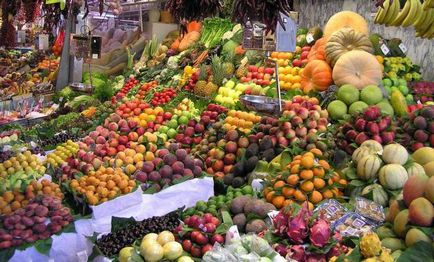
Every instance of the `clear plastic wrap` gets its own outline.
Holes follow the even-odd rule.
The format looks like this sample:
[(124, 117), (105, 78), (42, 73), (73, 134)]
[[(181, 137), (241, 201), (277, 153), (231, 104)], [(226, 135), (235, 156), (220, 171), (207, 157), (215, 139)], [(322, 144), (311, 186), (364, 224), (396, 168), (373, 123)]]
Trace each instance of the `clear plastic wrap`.
[(216, 243), (213, 248), (213, 250), (208, 252), (202, 257), (202, 261), (207, 262), (218, 262), (222, 261), (235, 262), (239, 261), (232, 253), (232, 252), (225, 248), (220, 245), (221, 244)]
[(326, 220), (332, 225), (339, 219), (347, 213), (348, 211), (346, 208), (337, 201), (333, 199), (329, 199), (324, 201), (314, 210), (314, 213)]
[(375, 202), (362, 197), (356, 197), (355, 202), (356, 200), (355, 207), (355, 212), (369, 219), (370, 219), (376, 223), (379, 224), (383, 223), (385, 219), (385, 214), (382, 206), (379, 204)]
[(343, 236), (354, 236), (359, 237), (365, 233), (370, 232), (374, 229), (376, 225), (368, 219), (357, 213), (350, 212), (346, 214), (334, 224), (334, 230), (338, 232)]

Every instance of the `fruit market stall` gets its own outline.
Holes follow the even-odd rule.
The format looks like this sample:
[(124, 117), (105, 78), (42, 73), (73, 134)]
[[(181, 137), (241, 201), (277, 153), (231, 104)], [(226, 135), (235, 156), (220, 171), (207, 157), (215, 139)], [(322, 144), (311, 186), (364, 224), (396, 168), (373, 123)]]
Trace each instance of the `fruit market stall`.
[[(231, 261), (431, 261), (433, 252), (434, 126), (433, 82), (424, 79), (426, 72), (401, 48), (418, 49), (403, 40), (387, 38), (371, 30), (375, 25), (356, 12), (338, 10), (310, 28), (303, 28), (294, 11), (304, 12), (290, 1), (176, 1), (168, 0), (165, 7), (181, 30), (168, 33), (165, 38), (149, 37), (138, 29), (120, 29), (114, 32), (98, 32), (104, 35), (104, 51), (100, 58), (90, 58), (81, 75), (83, 84), (93, 87), (90, 92), (81, 92), (72, 85), (64, 87), (53, 95), (49, 104), (33, 98), (12, 98), (8, 106), (2, 106), (2, 124), (0, 128), (0, 259), (4, 261)], [(4, 52), (2, 63), (9, 67), (6, 73), (14, 76), (16, 68), (29, 65), (32, 79), (23, 83), (7, 77), (8, 92), (13, 95), (24, 88), (27, 82), (40, 83), (57, 67), (39, 57), (37, 52), (23, 57), (9, 50)], [(376, 3), (376, 21), (388, 21), (397, 16), (396, 26), (409, 23), (418, 30), (420, 37), (432, 37), (425, 24), (432, 25), (433, 1), (414, 4), (427, 21), (412, 21), (404, 15), (412, 5), (388, 0)], [(67, 1), (66, 9), (82, 4), (83, 10), (105, 13), (107, 8), (118, 10), (109, 14), (121, 16), (122, 7), (133, 5), (113, 0), (100, 6), (98, 1)], [(21, 121), (43, 113), (46, 117), (41, 121)], [(281, 41), (295, 45), (282, 51)], [(53, 12), (62, 10), (60, 4), (50, 6)], [(64, 15), (78, 15), (72, 11)]]

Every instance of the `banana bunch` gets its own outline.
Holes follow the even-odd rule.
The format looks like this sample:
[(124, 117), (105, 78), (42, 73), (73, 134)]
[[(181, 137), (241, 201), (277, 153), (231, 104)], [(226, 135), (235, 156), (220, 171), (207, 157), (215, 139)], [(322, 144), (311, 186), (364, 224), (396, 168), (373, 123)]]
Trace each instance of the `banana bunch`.
[(375, 24), (383, 24), (387, 26), (404, 26), (402, 27), (414, 26), (417, 37), (426, 38), (430, 39), (434, 37), (434, 0), (424, 0), (423, 4), (418, 0), (407, 0), (401, 10), (400, 0), (385, 0), (383, 8), (379, 8), (374, 20)]

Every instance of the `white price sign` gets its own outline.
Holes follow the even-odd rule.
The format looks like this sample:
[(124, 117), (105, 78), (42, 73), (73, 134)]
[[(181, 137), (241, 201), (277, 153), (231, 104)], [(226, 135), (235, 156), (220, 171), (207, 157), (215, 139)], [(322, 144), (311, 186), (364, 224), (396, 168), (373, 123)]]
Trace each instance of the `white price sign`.
[(312, 34), (307, 34), (306, 36), (306, 40), (308, 44), (312, 43), (314, 40), (314, 38)]
[(380, 48), (381, 48), (381, 52), (382, 51), (384, 55), (387, 55), (390, 51), (388, 47), (384, 44), (382, 44)]
[(403, 53), (406, 53), (408, 50), (406, 46), (402, 43), (398, 45), (400, 46), (399, 47)]

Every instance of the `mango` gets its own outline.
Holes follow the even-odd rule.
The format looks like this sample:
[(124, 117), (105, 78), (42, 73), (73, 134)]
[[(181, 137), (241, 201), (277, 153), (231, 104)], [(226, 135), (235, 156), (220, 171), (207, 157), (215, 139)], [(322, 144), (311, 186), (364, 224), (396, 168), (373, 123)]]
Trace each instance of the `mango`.
[(400, 211), (396, 216), (393, 223), (393, 227), (395, 234), (399, 235), (397, 236), (405, 237), (406, 234), (409, 228), (409, 210), (407, 209)]
[[(384, 239), (381, 242), (382, 246), (387, 248), (391, 250), (391, 252), (393, 252), (397, 250), (405, 249), (405, 245), (404, 241), (398, 238), (389, 237)], [(407, 234), (408, 236), (408, 233)]]
[(420, 230), (416, 228), (411, 228), (407, 233), (405, 239), (405, 243), (407, 247), (409, 247), (420, 241), (424, 241), (430, 243), (431, 241), (431, 239), (424, 233)]
[(434, 203), (434, 176), (430, 177), (427, 183), (425, 188), (424, 193), (425, 198), (426, 198), (433, 203)]
[(431, 161), (429, 162), (424, 165), (423, 165), (425, 172), (426, 173), (428, 177), (433, 177), (434, 175), (434, 161)]
[(408, 210), (409, 215), (408, 217), (412, 224), (420, 226), (424, 226), (428, 227), (432, 225), (433, 220), (434, 216), (434, 208), (430, 201), (423, 197), (419, 197), (411, 202), (411, 203)]
[(406, 205), (409, 206), (411, 202), (415, 199), (423, 196), (425, 189), (426, 184), (428, 180), (428, 176), (419, 174), (410, 177), (405, 184), (403, 188), (403, 198)]
[(390, 202), (390, 205), (388, 211), (387, 210), (385, 221), (388, 222), (393, 223), (393, 222), (395, 218), (402, 209), (402, 206), (399, 201), (395, 199)]
[(413, 160), (423, 166), (429, 162), (430, 162), (434, 161), (434, 148), (428, 147), (422, 147), (415, 151), (412, 155)]

